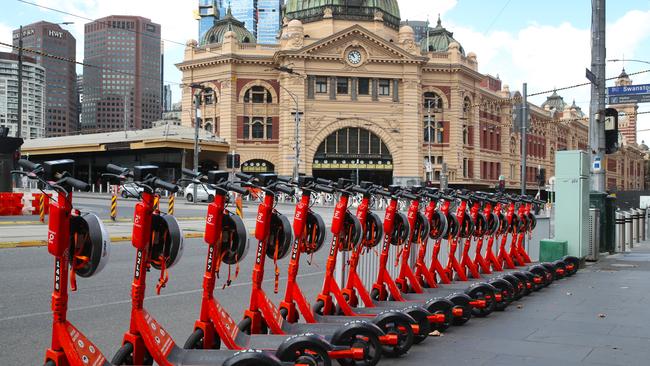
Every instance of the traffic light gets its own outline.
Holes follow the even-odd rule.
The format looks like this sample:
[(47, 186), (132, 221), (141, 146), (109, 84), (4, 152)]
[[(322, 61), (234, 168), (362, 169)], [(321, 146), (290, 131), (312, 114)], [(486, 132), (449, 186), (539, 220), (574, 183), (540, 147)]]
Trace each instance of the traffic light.
[(607, 108), (605, 112), (605, 150), (606, 154), (612, 154), (617, 152), (619, 147), (618, 140), (618, 111), (613, 108)]
[(230, 169), (236, 168), (240, 168), (241, 163), (240, 162), (240, 154), (228, 154), (227, 159), (227, 168)]

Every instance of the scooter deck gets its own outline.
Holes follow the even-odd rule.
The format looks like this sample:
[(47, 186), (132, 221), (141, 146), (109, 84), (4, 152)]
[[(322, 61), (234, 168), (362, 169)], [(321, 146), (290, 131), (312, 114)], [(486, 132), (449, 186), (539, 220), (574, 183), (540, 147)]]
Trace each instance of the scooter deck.
[(170, 363), (178, 365), (209, 366), (222, 365), (224, 361), (225, 361), (239, 351), (231, 350), (193, 350), (183, 349), (174, 345), (167, 359)]
[(327, 340), (331, 340), (332, 335), (341, 328), (342, 324), (356, 320), (367, 321), (371, 319), (371, 318), (365, 317), (331, 316), (341, 318), (340, 321), (332, 321), (324, 322), (326, 321), (315, 323), (295, 323), (283, 322), (282, 329), (288, 334), (314, 333), (325, 337)]

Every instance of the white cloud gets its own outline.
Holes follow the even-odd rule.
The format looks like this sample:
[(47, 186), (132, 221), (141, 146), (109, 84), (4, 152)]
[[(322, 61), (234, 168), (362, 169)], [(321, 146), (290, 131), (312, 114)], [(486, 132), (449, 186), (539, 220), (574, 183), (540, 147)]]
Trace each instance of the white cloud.
[[(12, 44), (12, 28), (6, 25), (7, 24), (0, 23), (0, 42), (6, 43), (8, 44)], [(10, 52), (13, 50), (9, 47), (3, 46), (0, 46), (0, 51), (5, 52)]]

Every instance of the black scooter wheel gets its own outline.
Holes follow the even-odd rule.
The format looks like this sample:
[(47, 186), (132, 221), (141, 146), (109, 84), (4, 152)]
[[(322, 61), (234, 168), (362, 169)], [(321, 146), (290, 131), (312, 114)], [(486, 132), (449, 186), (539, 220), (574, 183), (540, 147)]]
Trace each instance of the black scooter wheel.
[[(204, 344), (204, 333), (202, 329), (198, 328), (189, 336), (185, 343), (183, 347), (185, 349), (204, 349), (203, 342)], [(219, 336), (215, 333), (215, 339), (213, 343), (212, 349), (220, 349), (221, 344)]]
[(223, 362), (222, 366), (281, 366), (281, 362), (277, 358), (270, 354), (263, 351), (255, 350), (245, 350), (236, 353), (225, 361)]
[(283, 362), (291, 362), (295, 364), (314, 366), (331, 366), (331, 360), (325, 347), (324, 341), (320, 336), (312, 335), (297, 335), (289, 338), (277, 349), (276, 356)]
[(571, 276), (578, 272), (580, 261), (577, 257), (571, 256), (567, 256), (563, 258), (563, 259), (566, 264), (567, 268), (567, 272), (569, 276)]
[(530, 266), (529, 271), (535, 275), (541, 277), (542, 281), (540, 284), (541, 286), (539, 287), (545, 287), (549, 285), (552, 281), (553, 279), (553, 275), (545, 266), (541, 265), (535, 265), (531, 267)]
[(500, 294), (501, 300), (495, 302), (495, 310), (500, 311), (504, 311), (512, 302), (514, 298), (514, 294), (515, 290), (512, 284), (506, 280), (501, 278), (490, 280), (489, 284), (495, 287), (498, 292), (494, 294)]
[(431, 324), (427, 316), (431, 314), (427, 309), (420, 306), (414, 305), (415, 306), (410, 306), (401, 310), (402, 313), (411, 317), (418, 324), (419, 330), (418, 334), (414, 334), (414, 344), (419, 344), (423, 342), (428, 338), (430, 332), (433, 331)]
[(561, 279), (567, 277), (566, 263), (562, 260), (558, 260), (552, 263), (556, 267), (555, 274), (556, 274), (556, 278)]
[[(252, 334), (251, 329), (252, 322), (250, 318), (247, 317), (243, 319), (238, 323), (238, 329), (239, 327), (240, 331), (246, 334), (250, 335)], [(259, 333), (256, 334), (268, 334), (268, 327), (266, 323), (262, 320), (261, 328)]]
[(379, 290), (375, 288), (373, 288), (370, 293), (371, 300), (372, 299), (376, 301), (380, 301), (379, 296)]
[(324, 302), (321, 300), (317, 300), (312, 306), (312, 310), (315, 314), (322, 315), (331, 315), (329, 314), (323, 314)]
[(486, 317), (494, 311), (496, 307), (496, 300), (494, 295), (497, 291), (494, 287), (486, 283), (480, 283), (470, 287), (464, 292), (474, 300), (481, 300), (485, 301), (485, 307), (472, 307), (472, 314), (477, 317)]
[(541, 264), (547, 271), (547, 276), (549, 279), (549, 284), (558, 279), (558, 276), (556, 271), (557, 267), (552, 263), (551, 263), (546, 262)]
[(408, 321), (402, 320), (395, 317), (387, 317), (375, 323), (378, 327), (382, 329), (386, 335), (393, 334), (398, 336), (398, 345), (382, 345), (383, 354), (384, 354), (388, 357), (398, 357), (408, 352), (414, 343), (414, 334), (411, 325)]
[(540, 277), (529, 271), (524, 271), (520, 272), (514, 272), (514, 275), (526, 282), (526, 289), (523, 296), (527, 296), (534, 291), (538, 291), (544, 286), (540, 283), (535, 283), (535, 279), (538, 278), (543, 281), (543, 278)]
[[(470, 304), (471, 299), (468, 295), (459, 293), (455, 293), (447, 297), (454, 305), (453, 310), (452, 308), (453, 322), (452, 320), (453, 325), (459, 326), (464, 324), (471, 319), (472, 313), (472, 308)], [(456, 312), (460, 313), (456, 316)]]
[(428, 311), (432, 314), (444, 314), (444, 322), (430, 324), (432, 330), (436, 330), (440, 332), (444, 332), (446, 330), (452, 325), (453, 319), (453, 314), (452, 310), (454, 307), (454, 303), (448, 299), (439, 298), (428, 302), (426, 307)]
[(347, 346), (351, 348), (360, 348), (364, 350), (364, 360), (355, 360), (343, 359), (337, 360), (340, 365), (345, 366), (353, 366), (357, 365), (362, 366), (373, 366), (377, 365), (381, 358), (382, 354), (382, 346), (376, 334), (369, 330), (360, 328), (355, 328), (344, 332), (339, 336), (334, 344), (340, 346)]
[(127, 342), (122, 345), (115, 354), (112, 360), (111, 359), (111, 364), (116, 365), (132, 365), (133, 363), (132, 352), (133, 354), (133, 345)]
[(513, 274), (507, 273), (509, 274), (505, 274), (500, 278), (502, 278), (507, 281), (512, 285), (514, 290), (513, 297), (513, 301), (515, 301), (521, 299), (524, 295), (524, 290), (526, 286), (525, 282), (523, 282), (517, 277)]

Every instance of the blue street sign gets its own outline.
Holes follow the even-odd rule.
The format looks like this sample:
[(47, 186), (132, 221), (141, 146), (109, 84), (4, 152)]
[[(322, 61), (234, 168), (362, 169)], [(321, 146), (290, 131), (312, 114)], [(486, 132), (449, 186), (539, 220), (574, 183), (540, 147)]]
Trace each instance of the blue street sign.
[(635, 95), (650, 94), (650, 84), (644, 84), (640, 85), (633, 85), (623, 86), (607, 87), (607, 93), (610, 97), (615, 96), (631, 95)]

